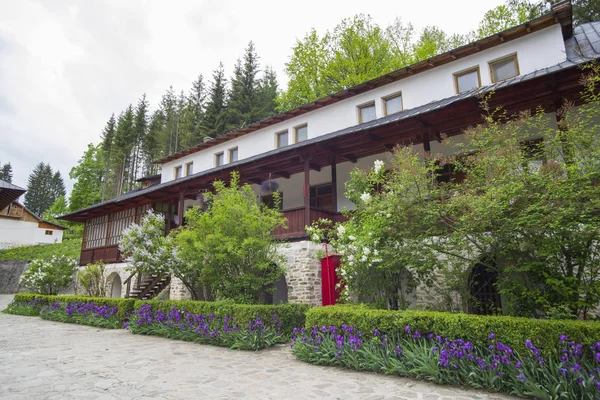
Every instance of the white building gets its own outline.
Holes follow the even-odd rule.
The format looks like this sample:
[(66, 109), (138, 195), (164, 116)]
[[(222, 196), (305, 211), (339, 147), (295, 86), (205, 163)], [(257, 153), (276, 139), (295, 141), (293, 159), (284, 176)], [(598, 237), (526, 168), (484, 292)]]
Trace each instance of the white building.
[(440, 140), (442, 135), (454, 136), (460, 141), (464, 128), (482, 122), (479, 94), (495, 91), (489, 102), (491, 107), (501, 106), (509, 113), (543, 106), (551, 117), (564, 100), (579, 102), (581, 71), (578, 67), (600, 56), (600, 23), (591, 23), (573, 28), (570, 2), (560, 2), (547, 15), (328, 96), (158, 160), (163, 170), (159, 182), (146, 182), (142, 189), (64, 216), (66, 220), (86, 222), (81, 265), (102, 259), (108, 262), (118, 262), (120, 258), (117, 246), (121, 231), (151, 207), (168, 215), (168, 229), (174, 227), (187, 208), (200, 203), (202, 191), (210, 190), (213, 180), (227, 178), (232, 171), (239, 171), (243, 182), (251, 183), (260, 201), (269, 202), (269, 193), (261, 191), (261, 183), (275, 181), (283, 197), (283, 211), (288, 220), (288, 228), (276, 230), (275, 237), (293, 242), (288, 251), (287, 280), (297, 283), (288, 287), (288, 300), (320, 304), (319, 265), (313, 258), (315, 247), (308, 241), (304, 227), (321, 217), (337, 220), (342, 218), (339, 211), (353, 206), (344, 195), (344, 185), (352, 168), (369, 168), (376, 159), (388, 160), (391, 149), (397, 145), (413, 146), (416, 151), (447, 154), (452, 150)]

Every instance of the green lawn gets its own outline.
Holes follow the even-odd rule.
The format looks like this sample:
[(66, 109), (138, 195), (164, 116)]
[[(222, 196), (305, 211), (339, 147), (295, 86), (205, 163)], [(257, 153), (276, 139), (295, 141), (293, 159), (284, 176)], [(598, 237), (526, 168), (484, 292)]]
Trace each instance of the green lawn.
[(46, 259), (56, 255), (57, 256), (63, 255), (75, 258), (79, 258), (81, 248), (82, 238), (81, 232), (65, 234), (61, 243), (46, 245), (41, 245), (23, 246), (4, 250), (0, 250), (0, 260), (29, 260), (41, 258)]

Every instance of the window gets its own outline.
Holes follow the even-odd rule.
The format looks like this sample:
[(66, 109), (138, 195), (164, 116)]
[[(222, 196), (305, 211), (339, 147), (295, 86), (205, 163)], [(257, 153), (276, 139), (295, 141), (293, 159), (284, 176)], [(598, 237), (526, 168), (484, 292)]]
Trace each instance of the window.
[(276, 133), (276, 148), (278, 148), (286, 146), (289, 144), (288, 136), (288, 132), (287, 130), (282, 132)]
[(389, 115), (400, 112), (403, 110), (402, 96), (399, 92), (398, 94), (394, 94), (383, 99), (384, 115)]
[(308, 139), (308, 130), (307, 125), (303, 125), (294, 128), (295, 132), (295, 143), (299, 143), (300, 142)]
[(310, 203), (311, 207), (313, 207), (325, 210), (333, 210), (333, 192), (331, 183), (326, 183), (326, 184), (311, 186), (310, 191)]
[(229, 154), (229, 163), (234, 162), (238, 160), (238, 148), (236, 147), (228, 150)]
[(364, 105), (358, 107), (358, 113), (359, 123), (364, 123), (376, 119), (376, 111), (374, 102)]
[(49, 236), (53, 235), (53, 231), (51, 230), (45, 230), (45, 235), (51, 235)]
[(186, 164), (186, 176), (192, 175), (193, 173), (193, 162), (191, 162)]
[(178, 179), (182, 177), (182, 166), (176, 166), (174, 170), (174, 175), (175, 179)]
[(222, 152), (215, 154), (215, 166), (218, 167), (224, 165), (224, 153)]
[(489, 63), (492, 82), (497, 82), (519, 75), (519, 70), (517, 58), (517, 54), (513, 54), (496, 60), (494, 60)]
[(479, 67), (475, 67), (470, 69), (455, 73), (454, 78), (456, 93), (461, 93), (481, 86), (481, 82), (480, 78)]

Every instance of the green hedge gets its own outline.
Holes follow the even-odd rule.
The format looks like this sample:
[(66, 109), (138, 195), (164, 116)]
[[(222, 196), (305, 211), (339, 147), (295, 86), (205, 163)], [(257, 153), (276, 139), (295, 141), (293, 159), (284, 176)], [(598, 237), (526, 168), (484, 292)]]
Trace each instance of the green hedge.
[(255, 305), (237, 304), (225, 301), (211, 302), (187, 300), (181, 300), (161, 301), (153, 300), (147, 301), (139, 300), (135, 302), (135, 310), (137, 310), (144, 304), (150, 304), (153, 311), (160, 310), (167, 312), (174, 306), (181, 310), (195, 314), (202, 314), (206, 315), (215, 314), (216, 317), (221, 318), (225, 316), (232, 316), (234, 322), (239, 326), (245, 325), (260, 316), (262, 321), (267, 325), (272, 321), (272, 315), (276, 314), (282, 323), (282, 333), (287, 334), (291, 333), (294, 327), (303, 327), (305, 323), (305, 313), (310, 309), (310, 305), (298, 304), (264, 305)]
[(313, 326), (333, 326), (341, 327), (342, 324), (353, 325), (366, 336), (371, 336), (375, 328), (389, 335), (395, 335), (403, 333), (406, 326), (410, 326), (412, 332), (418, 330), (422, 335), (431, 333), (452, 339), (462, 339), (480, 346), (489, 346), (489, 334), (494, 333), (497, 340), (521, 352), (525, 350), (524, 341), (530, 338), (544, 353), (559, 348), (559, 334), (569, 335), (569, 339), (588, 347), (600, 340), (600, 322), (563, 320), (565, 321), (531, 319), (502, 316), (485, 316), (423, 311), (395, 311), (367, 309), (361, 306), (340, 305), (313, 308), (306, 313), (306, 328), (311, 330)]
[(117, 307), (118, 311), (117, 316), (121, 322), (127, 320), (127, 314), (132, 312), (134, 308), (135, 299), (111, 298), (70, 295), (43, 295), (31, 293), (17, 293), (14, 298), (14, 302), (28, 302), (33, 299), (41, 299), (43, 304), (48, 305), (58, 301), (62, 303), (72, 303), (76, 301), (81, 302), (93, 302), (97, 305), (107, 305), (113, 307)]

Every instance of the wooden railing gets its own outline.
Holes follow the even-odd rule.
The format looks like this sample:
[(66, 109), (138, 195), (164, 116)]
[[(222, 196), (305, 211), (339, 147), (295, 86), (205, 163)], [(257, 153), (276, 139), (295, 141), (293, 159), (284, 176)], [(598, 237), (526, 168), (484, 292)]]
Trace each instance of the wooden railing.
[(88, 249), (83, 249), (81, 253), (80, 260), (80, 265), (87, 265), (87, 264), (101, 261), (105, 263), (118, 262), (122, 261), (122, 257), (118, 247), (118, 245), (113, 245), (109, 246), (106, 246)]
[(287, 228), (277, 227), (274, 231), (274, 237), (277, 239), (296, 239), (305, 238), (308, 236), (305, 230), (305, 226), (311, 224), (321, 218), (329, 219), (335, 222), (343, 221), (344, 217), (339, 213), (315, 208), (311, 208), (310, 213), (310, 221), (305, 222), (305, 207), (300, 207), (283, 211), (284, 217), (287, 218)]

